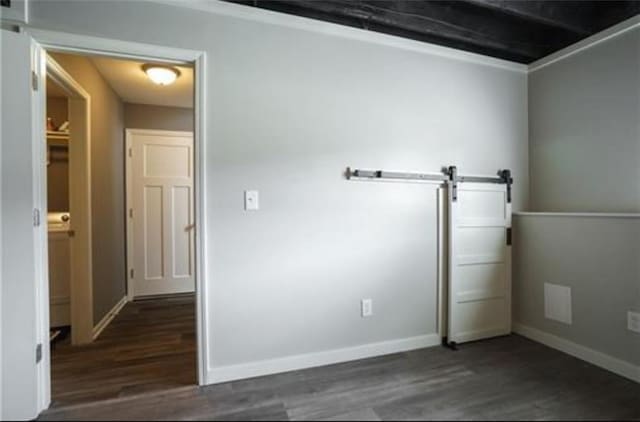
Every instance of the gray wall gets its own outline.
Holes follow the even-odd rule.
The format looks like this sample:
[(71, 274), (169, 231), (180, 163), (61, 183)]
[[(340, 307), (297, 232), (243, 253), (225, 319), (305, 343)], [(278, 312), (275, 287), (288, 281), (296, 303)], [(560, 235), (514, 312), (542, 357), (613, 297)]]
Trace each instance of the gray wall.
[(640, 82), (640, 27), (531, 73), (529, 77), (529, 107), (531, 190), (531, 210), (536, 211), (617, 212), (640, 212)]
[[(535, 211), (640, 213), (640, 27), (529, 73), (529, 105), (531, 209)], [(514, 272), (514, 319), (523, 324), (635, 364), (640, 364), (640, 337), (626, 329), (627, 310), (640, 311), (640, 219), (607, 217), (587, 218), (568, 215), (554, 217), (537, 215), (515, 217)], [(574, 324), (569, 326), (545, 319), (543, 293), (546, 282), (573, 287)]]
[(123, 134), (124, 128), (123, 105), (119, 98), (98, 72), (89, 59), (83, 56), (53, 53), (54, 59), (91, 95), (91, 163), (93, 271), (94, 326), (126, 294), (124, 176), (124, 149)]
[[(640, 312), (640, 217), (629, 218), (552, 216), (517, 216), (514, 220), (514, 320), (520, 323), (615, 357), (640, 366), (640, 335), (627, 330), (627, 311)], [(567, 325), (544, 318), (544, 282), (572, 287), (573, 325)]]
[[(500, 167), (514, 169), (516, 210), (525, 208), (528, 196), (527, 87), (523, 72), (340, 36), (160, 5), (135, 2), (35, 2), (31, 9), (31, 23), (37, 27), (146, 43), (202, 50), (208, 52), (206, 165), (208, 202), (206, 210), (208, 255), (207, 298), (210, 311), (207, 338), (211, 339), (209, 360), (212, 368), (430, 334), (436, 332), (436, 196), (434, 187), (425, 184), (361, 183), (346, 181), (342, 175), (347, 166), (438, 172), (443, 165), (457, 164), (463, 173), (495, 174)], [(262, 210), (250, 213), (243, 212), (243, 190), (259, 189)], [(360, 298), (374, 299), (374, 318), (360, 318)]]
[(136, 129), (150, 129), (161, 130), (184, 131), (194, 131), (194, 110), (187, 108), (125, 103), (124, 106), (124, 124), (125, 128)]

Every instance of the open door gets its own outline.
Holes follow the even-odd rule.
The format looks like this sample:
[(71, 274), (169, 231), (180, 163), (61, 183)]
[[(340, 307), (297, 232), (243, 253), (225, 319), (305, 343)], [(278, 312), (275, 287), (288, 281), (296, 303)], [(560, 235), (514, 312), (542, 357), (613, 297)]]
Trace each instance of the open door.
[(1, 320), (2, 324), (0, 377), (2, 381), (2, 420), (33, 420), (48, 404), (48, 363), (49, 359), (47, 331), (48, 323), (48, 295), (46, 267), (46, 220), (41, 217), (46, 209), (42, 193), (43, 170), (45, 161), (44, 136), (44, 122), (39, 121), (45, 98), (39, 94), (43, 84), (44, 66), (42, 50), (27, 34), (1, 29), (2, 133), (1, 175), (2, 185), (1, 196), (2, 216), (1, 223), (2, 249)]
[(511, 249), (510, 245), (511, 205), (508, 199), (507, 185), (501, 184), (458, 182), (457, 189), (449, 188), (449, 266), (448, 341), (453, 344), (478, 340), (491, 337), (510, 334), (511, 330)]

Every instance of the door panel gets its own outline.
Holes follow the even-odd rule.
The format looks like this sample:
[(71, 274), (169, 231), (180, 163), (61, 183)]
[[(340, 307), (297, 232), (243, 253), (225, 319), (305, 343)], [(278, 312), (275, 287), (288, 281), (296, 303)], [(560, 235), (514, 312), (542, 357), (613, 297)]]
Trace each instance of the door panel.
[(164, 275), (163, 254), (163, 219), (162, 215), (163, 203), (163, 186), (144, 186), (144, 196), (141, 204), (144, 208), (143, 221), (141, 222), (144, 226), (144, 244), (141, 252), (144, 254), (144, 278), (147, 280), (155, 280), (162, 279)]
[[(0, 378), (2, 382), (0, 388), (2, 420), (28, 420), (37, 417), (39, 409), (39, 371), (47, 357), (46, 350), (42, 350), (44, 359), (40, 365), (36, 365), (36, 347), (41, 337), (39, 330), (44, 323), (48, 325), (48, 318), (40, 318), (47, 307), (48, 298), (46, 282), (37, 278), (46, 270), (41, 268), (43, 252), (35, 253), (38, 245), (46, 252), (46, 231), (41, 232), (46, 224), (34, 228), (34, 208), (40, 205), (36, 177), (39, 171), (38, 152), (35, 143), (33, 124), (34, 105), (38, 97), (31, 87), (32, 56), (37, 48), (26, 34), (10, 32), (3, 29), (1, 33), (2, 132), (1, 153), (1, 219), (2, 259), (0, 306), (1, 320), (0, 348), (1, 352)], [(43, 206), (42, 214), (46, 223), (46, 212)], [(42, 297), (46, 298), (45, 302), (39, 301)], [(44, 144), (44, 131), (41, 140)], [(44, 240), (44, 245), (37, 244)]]
[(501, 335), (505, 335), (511, 333), (511, 263), (510, 248), (507, 244), (506, 231), (511, 225), (511, 207), (507, 200), (506, 185), (472, 183), (459, 183), (458, 196), (457, 201), (453, 201), (450, 188), (449, 249), (449, 318), (448, 341), (460, 343)]
[(144, 153), (145, 177), (173, 178), (175, 177), (190, 178), (191, 147), (178, 145), (165, 145), (156, 142), (144, 145)]
[(49, 276), (50, 298), (50, 327), (62, 327), (71, 325), (70, 300), (71, 293), (70, 286), (71, 263), (70, 252), (70, 241), (67, 232), (50, 232), (48, 236)]
[(192, 277), (192, 247), (191, 230), (189, 226), (191, 223), (191, 201), (192, 195), (190, 186), (174, 186), (172, 189), (172, 232), (171, 237), (173, 241), (172, 255), (174, 260), (172, 268), (174, 269), (173, 278)]
[(193, 197), (193, 134), (185, 132), (173, 132), (130, 130), (128, 134), (132, 153), (130, 170), (131, 176), (130, 187), (132, 191), (130, 197), (133, 215), (130, 220), (133, 225), (133, 255), (134, 276), (132, 285), (134, 297), (192, 292), (195, 290), (194, 268)]

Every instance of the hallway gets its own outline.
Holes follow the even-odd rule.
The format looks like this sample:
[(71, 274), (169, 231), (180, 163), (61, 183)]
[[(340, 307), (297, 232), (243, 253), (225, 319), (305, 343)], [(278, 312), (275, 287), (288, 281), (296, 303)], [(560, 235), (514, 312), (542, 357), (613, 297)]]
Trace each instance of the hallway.
[(191, 295), (145, 300), (128, 303), (92, 345), (72, 347), (67, 339), (57, 344), (52, 352), (52, 408), (74, 405), (197, 384), (195, 317), (195, 297)]

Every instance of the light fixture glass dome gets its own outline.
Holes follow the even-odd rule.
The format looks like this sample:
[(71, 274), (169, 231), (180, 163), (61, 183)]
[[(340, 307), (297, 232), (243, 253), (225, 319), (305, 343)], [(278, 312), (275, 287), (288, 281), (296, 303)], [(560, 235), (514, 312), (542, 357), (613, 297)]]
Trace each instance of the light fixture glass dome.
[(144, 71), (152, 82), (159, 85), (165, 86), (174, 83), (180, 74), (178, 70), (172, 67), (160, 65), (152, 65), (148, 64), (143, 66)]

